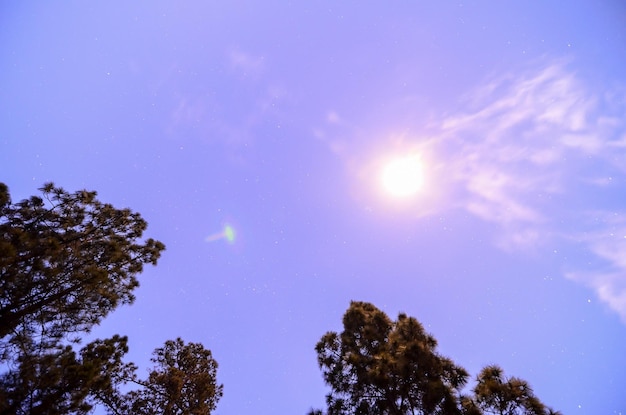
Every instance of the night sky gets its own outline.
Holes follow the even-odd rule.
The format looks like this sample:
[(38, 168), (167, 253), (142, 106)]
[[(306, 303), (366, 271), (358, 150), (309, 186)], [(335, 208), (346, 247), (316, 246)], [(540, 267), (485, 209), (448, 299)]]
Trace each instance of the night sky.
[[(526, 378), (544, 403), (567, 414), (626, 414), (626, 7), (622, 1), (417, 1), (377, 2), (197, 1), (170, 2), (30, 1), (0, 3), (0, 180), (8, 184), (14, 202), (35, 194), (46, 181), (69, 190), (96, 190), (101, 201), (140, 212), (149, 224), (147, 234), (168, 246), (157, 266), (145, 269), (135, 304), (117, 309), (91, 335), (100, 338), (117, 333), (129, 335), (129, 360), (138, 364), (144, 377), (152, 350), (179, 336), (210, 348), (219, 364), (218, 380), (225, 388), (215, 414), (304, 414), (312, 407), (322, 408), (327, 391), (317, 364), (314, 345), (327, 330), (341, 330), (341, 319), (351, 300), (369, 301), (395, 319), (400, 311), (416, 317), (439, 342), (439, 350), (475, 376), (484, 365), (498, 363), (508, 375)], [(409, 172), (384, 173), (398, 164), (412, 166)]]

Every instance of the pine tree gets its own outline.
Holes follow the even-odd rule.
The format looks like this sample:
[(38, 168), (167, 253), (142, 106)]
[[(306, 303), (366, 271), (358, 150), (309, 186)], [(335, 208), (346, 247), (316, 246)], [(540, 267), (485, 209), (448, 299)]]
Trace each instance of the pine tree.
[[(327, 397), (327, 415), (364, 415), (447, 414), (459, 413), (457, 398), (459, 390), (466, 382), (468, 375), (464, 369), (436, 352), (437, 342), (416, 319), (400, 314), (397, 321), (391, 321), (387, 315), (369, 303), (352, 302), (343, 319), (344, 330), (340, 333), (330, 332), (324, 335), (316, 347), (318, 361), (326, 383), (332, 388)], [(321, 414), (321, 411), (314, 411), (310, 414)]]

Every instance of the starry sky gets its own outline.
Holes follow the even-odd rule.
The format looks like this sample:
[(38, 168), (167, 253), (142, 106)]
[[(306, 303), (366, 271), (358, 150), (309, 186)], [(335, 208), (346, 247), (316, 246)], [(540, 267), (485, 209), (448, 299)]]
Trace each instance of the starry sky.
[[(312, 407), (323, 408), (326, 389), (316, 362), (315, 344), (327, 330), (341, 330), (341, 319), (351, 300), (372, 302), (394, 319), (400, 311), (416, 317), (439, 342), (439, 350), (475, 375), (484, 365), (498, 363), (507, 373), (528, 380), (542, 401), (565, 414), (626, 414), (626, 96), (626, 6), (618, 0), (475, 1), (321, 2), (259, 1), (146, 1), (3, 2), (0, 6), (0, 180), (9, 186), (14, 202), (30, 196), (48, 180), (69, 190), (97, 190), (100, 200), (140, 212), (149, 224), (147, 234), (168, 246), (157, 266), (145, 269), (134, 305), (120, 308), (95, 329), (92, 336), (129, 335), (129, 359), (147, 371), (152, 350), (179, 336), (210, 348), (219, 364), (218, 379), (225, 388), (215, 414), (304, 414)], [(415, 193), (399, 198), (382, 185), (381, 173), (391, 161), (411, 156), (420, 165), (421, 185)]]

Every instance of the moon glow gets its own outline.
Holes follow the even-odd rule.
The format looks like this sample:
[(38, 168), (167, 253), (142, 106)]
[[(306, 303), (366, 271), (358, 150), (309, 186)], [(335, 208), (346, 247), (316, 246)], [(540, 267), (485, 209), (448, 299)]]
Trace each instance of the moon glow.
[(407, 198), (419, 192), (423, 184), (423, 166), (420, 157), (416, 155), (409, 155), (401, 157), (395, 158), (389, 161), (383, 168), (381, 178), (383, 187), (391, 196), (399, 198)]

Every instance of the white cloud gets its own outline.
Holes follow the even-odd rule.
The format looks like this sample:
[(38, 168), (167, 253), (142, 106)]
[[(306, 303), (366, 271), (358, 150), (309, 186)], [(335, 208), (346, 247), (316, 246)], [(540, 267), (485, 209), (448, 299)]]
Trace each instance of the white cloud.
[(622, 322), (626, 324), (626, 278), (623, 270), (615, 272), (609, 273), (573, 272), (567, 273), (566, 277), (574, 281), (581, 283), (595, 291), (597, 298), (607, 305), (610, 309), (617, 313)]
[[(247, 153), (259, 140), (258, 130), (268, 126), (280, 130), (285, 109), (292, 105), (291, 92), (280, 83), (268, 80), (265, 71), (267, 62), (263, 56), (254, 55), (238, 49), (232, 49), (225, 54), (225, 64), (230, 70), (229, 75), (240, 79), (234, 84), (242, 87), (236, 92), (219, 88), (210, 91), (196, 90), (188, 91), (176, 90), (171, 101), (172, 107), (166, 120), (166, 131), (170, 137), (182, 140), (198, 140), (219, 143), (228, 150), (229, 160), (239, 164), (246, 161)], [(238, 95), (239, 101), (234, 106), (231, 102), (234, 95)]]
[[(626, 322), (626, 218), (626, 211), (609, 213), (602, 200), (590, 195), (582, 207), (579, 202), (570, 206), (545, 202), (552, 199), (565, 200), (572, 194), (580, 201), (581, 185), (607, 192), (615, 189), (617, 178), (624, 179), (626, 160), (626, 140), (623, 99), (588, 87), (562, 64), (553, 64), (533, 74), (520, 77), (506, 76), (489, 82), (467, 99), (472, 111), (448, 117), (441, 123), (441, 134), (448, 147), (456, 150), (446, 153), (457, 170), (456, 179), (467, 191), (462, 204), (467, 211), (486, 221), (496, 223), (502, 230), (497, 245), (508, 250), (526, 246), (531, 247), (553, 235), (560, 235), (568, 240), (573, 238), (595, 257), (601, 269), (597, 272), (569, 271), (567, 277), (593, 289), (598, 297)], [(563, 216), (584, 217), (590, 210), (594, 212), (589, 231), (582, 237), (573, 237), (571, 229), (562, 229)]]
[(338, 114), (334, 111), (330, 111), (327, 115), (327, 117), (326, 118), (328, 123), (333, 124), (338, 124), (342, 122), (342, 121)]
[(239, 73), (242, 77), (246, 78), (250, 77), (255, 78), (261, 74), (265, 67), (265, 58), (262, 56), (256, 56), (238, 49), (234, 49), (230, 51), (228, 56), (231, 67)]
[[(565, 276), (594, 290), (598, 298), (621, 317), (622, 322), (626, 324), (626, 211), (615, 211), (599, 210), (585, 215), (590, 223), (591, 230), (581, 235), (574, 236), (575, 240), (596, 257), (593, 263), (595, 271), (583, 270), (568, 271)], [(609, 186), (613, 184), (600, 183), (599, 186)]]
[(572, 189), (578, 162), (588, 156), (614, 157), (616, 148), (624, 143), (619, 139), (609, 140), (624, 125), (615, 117), (599, 114), (599, 95), (586, 88), (584, 83), (559, 62), (529, 74), (515, 77), (510, 75), (491, 80), (467, 97), (468, 112), (450, 116), (442, 121), (440, 135), (447, 149), (445, 157), (450, 158), (456, 171), (456, 178), (467, 190), (465, 205), (469, 211), (485, 220), (500, 224), (515, 239), (525, 242), (534, 238), (519, 238), (513, 230), (521, 227), (527, 235), (532, 227), (548, 223), (544, 204), (545, 198), (536, 197), (565, 193)]

